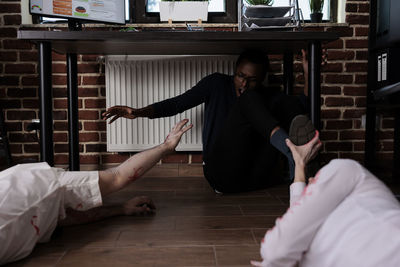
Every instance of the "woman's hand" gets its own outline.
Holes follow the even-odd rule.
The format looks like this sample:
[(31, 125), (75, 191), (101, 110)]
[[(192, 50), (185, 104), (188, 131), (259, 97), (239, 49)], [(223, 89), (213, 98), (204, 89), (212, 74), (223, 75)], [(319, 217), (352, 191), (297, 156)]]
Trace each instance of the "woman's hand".
[(304, 167), (311, 160), (316, 156), (318, 152), (322, 145), (321, 141), (319, 139), (319, 133), (317, 130), (316, 133), (313, 139), (306, 144), (301, 146), (297, 146), (292, 143), (289, 139), (286, 139), (287, 146), (288, 146), (292, 153), (293, 158), (295, 162), (295, 164)]
[(177, 146), (183, 134), (187, 131), (193, 127), (193, 124), (187, 125), (189, 126), (184, 127), (189, 120), (188, 119), (184, 119), (177, 123), (172, 129), (166, 138), (163, 144), (167, 147), (167, 151), (171, 152), (175, 151), (175, 149)]
[(125, 215), (130, 216), (146, 215), (153, 214), (156, 208), (153, 202), (149, 197), (145, 196), (141, 196), (139, 197), (135, 197), (131, 199), (124, 203), (123, 207)]
[(102, 112), (103, 120), (107, 120), (110, 119), (109, 123), (111, 123), (115, 121), (117, 119), (121, 117), (130, 119), (134, 119), (138, 117), (137, 111), (138, 110), (127, 106), (115, 106), (108, 108), (103, 114)]

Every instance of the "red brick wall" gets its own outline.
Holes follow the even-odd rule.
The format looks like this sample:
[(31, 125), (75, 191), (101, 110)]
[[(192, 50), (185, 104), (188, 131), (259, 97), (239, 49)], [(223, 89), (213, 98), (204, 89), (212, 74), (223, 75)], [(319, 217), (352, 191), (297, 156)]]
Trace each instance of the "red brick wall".
[[(339, 31), (345, 36), (340, 39), (325, 46), (328, 50), (328, 64), (323, 68), (322, 81), (322, 111), (323, 127), (321, 138), (324, 142), (324, 153), (328, 158), (347, 157), (363, 161), (364, 131), (361, 127), (361, 116), (365, 113), (367, 69), (367, 45), (369, 0), (348, 0), (346, 7), (346, 20), (350, 26), (330, 26), (310, 27), (306, 30), (331, 31)], [(38, 159), (39, 148), (36, 142), (36, 135), (25, 130), (31, 119), (38, 118), (38, 102), (37, 49), (32, 43), (16, 40), (16, 33), (21, 24), (20, 3), (13, 1), (2, 1), (0, 5), (0, 19), (2, 28), (0, 32), (0, 101), (4, 108), (13, 156), (16, 160), (27, 157)], [(100, 117), (105, 108), (104, 66), (97, 56), (78, 55), (80, 151), (80, 163), (98, 165), (121, 162), (129, 156), (106, 152), (106, 124)], [(54, 119), (55, 164), (68, 164), (67, 128), (65, 56), (53, 53)], [(380, 141), (378, 147), (381, 159), (390, 159), (393, 147), (393, 119), (388, 113), (382, 121), (379, 132)], [(200, 153), (177, 153), (164, 159), (163, 163), (201, 163)], [(282, 65), (280, 56), (271, 56), (273, 74), (271, 78), (272, 83), (281, 80)], [(295, 90), (301, 90), (302, 77), (300, 62), (295, 64), (297, 86)]]

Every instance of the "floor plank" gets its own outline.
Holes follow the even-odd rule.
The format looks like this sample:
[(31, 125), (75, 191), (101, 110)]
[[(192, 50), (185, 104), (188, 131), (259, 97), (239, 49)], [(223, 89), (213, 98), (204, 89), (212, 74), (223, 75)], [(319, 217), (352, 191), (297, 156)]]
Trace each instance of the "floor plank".
[(162, 231), (145, 232), (141, 231), (126, 231), (122, 232), (117, 242), (117, 246), (121, 247), (132, 246), (193, 246), (216, 245), (233, 245), (238, 244), (255, 245), (255, 241), (250, 230), (218, 230), (190, 229), (192, 230)]
[(243, 213), (243, 215), (264, 215), (266, 214), (275, 216), (279, 216), (283, 215), (286, 211), (288, 206), (284, 205), (240, 205), (240, 208)]
[(111, 249), (105, 248), (89, 248), (69, 251), (56, 266), (94, 266), (98, 267), (121, 266), (141, 266), (139, 267), (149, 266), (216, 266), (213, 247), (187, 247), (181, 248), (165, 247), (161, 248), (141, 247), (133, 247), (131, 248), (115, 248)]
[(236, 266), (250, 266), (250, 260), (254, 260), (261, 261), (260, 252), (260, 248), (258, 245), (254, 246), (246, 246), (240, 245), (242, 246), (224, 246), (216, 247), (216, 259), (218, 266), (227, 266), (231, 267)]
[(274, 224), (277, 216), (261, 215), (259, 216), (215, 216), (209, 217), (201, 216), (177, 217), (176, 226), (176, 230), (197, 229), (246, 229), (259, 228), (272, 227)]

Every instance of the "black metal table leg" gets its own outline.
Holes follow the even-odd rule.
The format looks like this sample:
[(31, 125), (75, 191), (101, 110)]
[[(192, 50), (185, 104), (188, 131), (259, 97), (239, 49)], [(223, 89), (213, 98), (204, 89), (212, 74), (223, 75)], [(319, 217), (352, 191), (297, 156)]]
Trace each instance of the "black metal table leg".
[(77, 71), (77, 55), (75, 54), (67, 53), (67, 67), (68, 105), (68, 125), (69, 147), (69, 171), (79, 171), (80, 167), (79, 160), (79, 130), (78, 107), (78, 94)]
[(3, 112), (3, 109), (0, 105), (0, 134), (2, 146), (2, 148), (0, 148), (4, 154), (4, 156), (6, 160), (7, 167), (11, 167), (12, 165), (12, 158), (9, 143), (7, 133), (7, 129)]
[(293, 53), (291, 52), (286, 52), (284, 53), (283, 70), (283, 78), (284, 92), (288, 95), (292, 95), (293, 93)]
[(374, 170), (375, 160), (375, 138), (376, 132), (375, 134), (376, 122), (376, 108), (374, 107), (369, 107), (367, 104), (366, 115), (366, 119), (365, 140), (365, 157), (364, 161), (365, 167), (372, 171), (373, 168)]
[(320, 78), (321, 72), (321, 43), (318, 41), (313, 41), (309, 44), (308, 55), (308, 69), (309, 75), (308, 73), (309, 86), (308, 91), (309, 89), (310, 107), (310, 114), (311, 120), (314, 125), (320, 131), (322, 127), (321, 122), (321, 115), (320, 117), (321, 109), (321, 82)]
[(38, 42), (39, 52), (39, 75), (40, 83), (39, 88), (40, 110), (40, 161), (46, 161), (50, 166), (54, 166), (54, 159), (53, 136), (53, 119), (52, 100), (53, 102), (52, 93), (52, 65), (51, 42)]

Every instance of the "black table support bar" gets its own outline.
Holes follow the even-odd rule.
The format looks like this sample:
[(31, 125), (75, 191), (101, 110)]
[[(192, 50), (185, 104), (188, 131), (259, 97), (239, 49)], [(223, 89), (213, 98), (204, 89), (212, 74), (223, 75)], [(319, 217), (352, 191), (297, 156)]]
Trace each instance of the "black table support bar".
[[(375, 156), (375, 151), (376, 141), (375, 139), (376, 135), (375, 131), (376, 131), (375, 127), (376, 121), (376, 108), (371, 107), (366, 109), (366, 120), (365, 141), (365, 156), (364, 163), (366, 167), (370, 169), (374, 167), (376, 159)], [(372, 98), (372, 94), (370, 97)]]
[(80, 171), (79, 156), (79, 129), (78, 106), (78, 100), (77, 59), (77, 55), (72, 53), (67, 53), (67, 67), (68, 105), (68, 122), (69, 144), (69, 171)]
[(400, 159), (400, 109), (397, 109), (396, 112), (395, 117), (394, 136), (394, 143), (393, 154), (394, 152), (393, 159), (393, 171), (392, 175), (394, 183), (400, 184), (400, 178), (399, 180), (400, 174), (400, 169), (398, 165), (399, 165)]
[(283, 78), (284, 92), (288, 95), (292, 95), (293, 93), (293, 52), (286, 52), (284, 53), (283, 70)]
[(308, 93), (310, 100), (310, 114), (311, 120), (314, 125), (316, 129), (321, 130), (322, 128), (321, 122), (320, 118), (321, 118), (320, 112), (321, 106), (321, 102), (320, 98), (321, 94), (321, 81), (320, 77), (321, 69), (321, 53), (322, 55), (321, 47), (321, 43), (318, 41), (313, 41), (309, 43), (308, 56), (308, 70), (309, 84)]
[(39, 82), (40, 116), (40, 150), (41, 154), (40, 161), (46, 161), (50, 166), (54, 166), (53, 132), (53, 116), (52, 103), (53, 99), (52, 94), (52, 50), (50, 42), (38, 42), (39, 58)]

